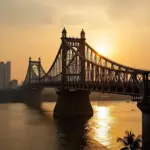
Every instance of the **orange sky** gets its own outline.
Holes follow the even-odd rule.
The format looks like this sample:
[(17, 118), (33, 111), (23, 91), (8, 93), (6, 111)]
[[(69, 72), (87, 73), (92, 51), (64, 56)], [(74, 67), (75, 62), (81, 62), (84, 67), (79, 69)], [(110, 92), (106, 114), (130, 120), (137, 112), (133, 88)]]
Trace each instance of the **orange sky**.
[(5, 61), (9, 60), (12, 61), (12, 77), (22, 81), (25, 76), (28, 64), (28, 59), (30, 55), (34, 59), (38, 59), (39, 55), (42, 59), (42, 62), (45, 69), (48, 70), (56, 54), (60, 44), (61, 31), (64, 25), (67, 29), (69, 36), (79, 36), (82, 27), (86, 33), (87, 42), (93, 47), (104, 52), (105, 56), (122, 64), (124, 64), (138, 68), (150, 69), (150, 40), (150, 1), (148, 0), (81, 0), (72, 1), (68, 0), (29, 0), (25, 1), (15, 0), (6, 0), (4, 1), (0, 1), (0, 53), (1, 51), (0, 60)]

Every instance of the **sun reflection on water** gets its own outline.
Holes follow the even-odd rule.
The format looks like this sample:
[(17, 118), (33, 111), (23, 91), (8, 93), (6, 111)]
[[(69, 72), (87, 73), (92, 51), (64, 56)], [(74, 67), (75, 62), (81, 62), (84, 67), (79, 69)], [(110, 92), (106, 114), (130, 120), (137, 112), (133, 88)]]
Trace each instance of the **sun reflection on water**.
[(111, 114), (111, 110), (110, 107), (102, 106), (96, 106), (94, 107), (95, 113), (95, 114), (92, 121), (93, 123), (92, 128), (93, 132), (92, 130), (92, 135), (94, 139), (95, 140), (102, 144), (103, 145), (107, 147), (111, 144), (111, 138), (112, 140), (111, 132), (112, 124), (114, 123), (114, 119)]
[(102, 119), (107, 119), (109, 114), (109, 110), (108, 107), (100, 106), (102, 107), (97, 107), (96, 110), (97, 116)]

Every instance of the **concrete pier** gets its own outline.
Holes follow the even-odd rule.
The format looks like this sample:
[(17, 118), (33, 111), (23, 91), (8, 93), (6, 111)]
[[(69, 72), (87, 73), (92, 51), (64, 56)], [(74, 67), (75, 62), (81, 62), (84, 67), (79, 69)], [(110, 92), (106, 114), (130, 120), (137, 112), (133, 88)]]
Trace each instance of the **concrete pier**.
[(54, 110), (54, 114), (53, 112), (54, 117), (61, 117), (78, 116), (85, 116), (89, 117), (93, 115), (93, 110), (89, 100), (89, 96), (90, 92), (88, 91), (71, 91), (66, 90), (62, 91), (57, 91), (57, 95), (58, 95), (57, 101)]
[(138, 105), (137, 103), (138, 108), (142, 111), (142, 139), (143, 141), (142, 146), (142, 150), (150, 150), (150, 102), (146, 101), (148, 102), (138, 102)]
[(40, 110), (41, 108), (41, 97), (42, 89), (40, 88), (36, 88), (34, 89), (22, 89), (21, 92), (21, 96), (22, 102), (23, 102), (28, 105), (36, 109)]

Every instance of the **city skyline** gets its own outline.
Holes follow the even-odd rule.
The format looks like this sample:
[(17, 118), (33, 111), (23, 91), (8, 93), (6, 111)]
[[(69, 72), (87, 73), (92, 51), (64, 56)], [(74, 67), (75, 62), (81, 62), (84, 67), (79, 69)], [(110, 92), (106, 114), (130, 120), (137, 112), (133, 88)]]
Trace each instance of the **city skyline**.
[(68, 36), (74, 35), (79, 37), (80, 32), (82, 28), (85, 30), (87, 42), (97, 50), (110, 59), (128, 66), (145, 69), (150, 69), (149, 65), (150, 45), (149, 39), (150, 25), (149, 13), (150, 3), (148, 0), (141, 1), (139, 0), (125, 0), (127, 1), (117, 0), (109, 1), (111, 0), (89, 1), (71, 1), (66, 0), (62, 1), (46, 1), (48, 0), (40, 1), (31, 0), (26, 2), (15, 0), (14, 2), (7, 0), (1, 3), (0, 8), (1, 21), (0, 25), (1, 53), (0, 60), (4, 61), (11, 60), (12, 62), (12, 78), (17, 78), (20, 82), (24, 80), (28, 64), (28, 58), (31, 57), (36, 60), (41, 57), (43, 66), (46, 71), (49, 69), (58, 50), (61, 40), (60, 40), (62, 28), (66, 27)]

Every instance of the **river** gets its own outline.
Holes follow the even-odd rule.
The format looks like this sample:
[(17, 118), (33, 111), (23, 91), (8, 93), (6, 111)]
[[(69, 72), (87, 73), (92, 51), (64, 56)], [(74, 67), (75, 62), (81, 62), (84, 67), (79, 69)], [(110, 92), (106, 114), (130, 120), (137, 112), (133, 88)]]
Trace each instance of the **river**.
[(0, 104), (0, 150), (118, 150), (122, 146), (116, 142), (116, 137), (124, 137), (124, 130), (131, 130), (137, 135), (141, 134), (142, 130), (141, 117), (141, 113), (134, 102), (118, 101), (92, 101), (92, 106), (94, 110), (94, 116), (90, 118), (79, 118), (53, 119), (53, 109), (56, 103), (43, 103), (42, 108), (46, 111), (43, 113), (39, 112), (25, 105), (20, 103), (16, 104)]

